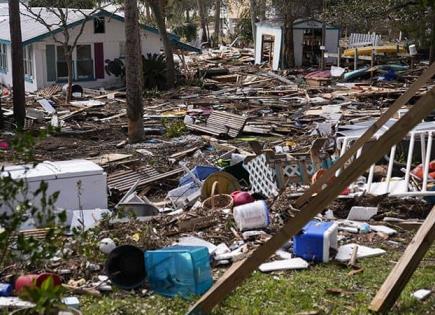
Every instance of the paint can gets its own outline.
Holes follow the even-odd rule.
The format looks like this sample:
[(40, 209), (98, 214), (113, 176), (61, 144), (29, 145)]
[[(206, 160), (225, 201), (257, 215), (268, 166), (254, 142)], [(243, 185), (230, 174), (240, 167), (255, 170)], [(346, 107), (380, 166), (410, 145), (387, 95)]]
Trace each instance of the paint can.
[(238, 206), (233, 209), (233, 213), (234, 219), (238, 227), (241, 231), (255, 229), (261, 229), (267, 227), (270, 223), (268, 206), (264, 200), (259, 200), (254, 202)]

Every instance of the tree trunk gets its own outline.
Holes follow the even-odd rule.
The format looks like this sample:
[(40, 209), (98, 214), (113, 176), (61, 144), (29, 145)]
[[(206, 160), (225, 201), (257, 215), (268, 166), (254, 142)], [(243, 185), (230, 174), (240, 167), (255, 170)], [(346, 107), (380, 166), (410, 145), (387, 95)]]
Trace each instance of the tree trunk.
[(190, 20), (190, 13), (188, 8), (186, 11), (186, 22), (188, 22), (189, 24)]
[(173, 53), (172, 46), (168, 37), (166, 29), (165, 20), (163, 14), (163, 7), (162, 3), (158, 0), (149, 0), (149, 3), (154, 14), (154, 17), (163, 43), (166, 59), (166, 67), (167, 65), (166, 76), (167, 80), (166, 84), (168, 88), (173, 88), (175, 85), (175, 69)]
[(208, 38), (207, 33), (206, 24), (205, 9), (203, 1), (205, 0), (197, 0), (198, 9), (199, 13), (200, 21), (202, 32), (201, 42), (203, 43), (208, 42)]
[(431, 7), (431, 24), (430, 51), (429, 57), (430, 63), (435, 62), (435, 4), (432, 4)]
[(72, 56), (72, 51), (68, 51), (71, 49), (69, 48), (64, 48), (66, 52), (65, 54), (65, 58), (67, 65), (68, 79), (67, 84), (66, 99), (66, 103), (69, 104), (71, 102), (72, 96), (73, 73)]
[(256, 38), (256, 24), (255, 26), (256, 21), (257, 11), (256, 0), (250, 0), (250, 13), (252, 32), (252, 38), (254, 46), (255, 48)]
[(125, 20), (126, 48), (126, 87), (127, 105), (128, 127), (128, 139), (131, 144), (142, 140), (144, 135), (143, 116), (142, 82), (142, 61), (140, 44), (139, 29), (138, 15), (137, 0), (124, 0)]
[(22, 129), (24, 125), (26, 113), (25, 106), (25, 92), (24, 73), (23, 52), (20, 19), (19, 0), (9, 0), (9, 18), (12, 56), (12, 70), (13, 92), (13, 108), (14, 116), (18, 129)]
[[(285, 16), (284, 29), (284, 46), (283, 51), (281, 55), (281, 63), (284, 68), (291, 68), (295, 66), (294, 50), (293, 35), (293, 26), (294, 18), (289, 16)], [(278, 56), (274, 56), (275, 59)]]
[(216, 0), (215, 2), (215, 6), (214, 25), (214, 37), (213, 39), (214, 45), (216, 48), (219, 44), (220, 26), (220, 18), (221, 4), (221, 0)]

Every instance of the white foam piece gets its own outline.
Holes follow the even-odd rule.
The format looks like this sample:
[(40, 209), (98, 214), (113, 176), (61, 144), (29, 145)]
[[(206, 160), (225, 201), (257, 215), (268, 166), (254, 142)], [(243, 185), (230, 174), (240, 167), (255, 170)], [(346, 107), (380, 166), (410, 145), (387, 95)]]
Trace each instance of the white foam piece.
[(207, 247), (208, 250), (210, 255), (212, 255), (216, 249), (218, 247), (217, 246), (209, 242), (197, 237), (189, 236), (187, 237), (183, 237), (179, 239), (177, 244), (179, 245), (186, 246), (202, 246)]
[(353, 207), (352, 207), (348, 215), (347, 219), (350, 220), (362, 221), (366, 221), (370, 220), (373, 216), (377, 214), (379, 208), (375, 207), (365, 207), (355, 206)]
[(308, 268), (309, 264), (304, 259), (300, 258), (293, 258), (291, 259), (279, 260), (271, 262), (261, 264), (258, 269), (263, 272), (268, 272), (285, 270), (304, 269)]
[(376, 256), (381, 255), (385, 253), (385, 250), (378, 248), (372, 248), (360, 245), (353, 243), (349, 244), (348, 244), (340, 246), (336, 255), (335, 259), (341, 262), (346, 262), (350, 260), (352, 255), (353, 249), (356, 246), (358, 246), (357, 257), (357, 259)]
[(389, 227), (382, 225), (370, 225), (371, 230), (375, 231), (376, 232), (380, 232), (388, 235), (392, 235), (397, 233), (397, 231)]
[(420, 289), (412, 293), (412, 296), (419, 300), (423, 300), (427, 298), (431, 293), (433, 291), (426, 289)]

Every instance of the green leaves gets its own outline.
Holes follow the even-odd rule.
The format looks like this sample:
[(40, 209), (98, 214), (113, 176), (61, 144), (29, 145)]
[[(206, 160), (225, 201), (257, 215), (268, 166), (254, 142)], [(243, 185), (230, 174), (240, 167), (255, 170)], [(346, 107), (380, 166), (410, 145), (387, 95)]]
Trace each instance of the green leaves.
[(40, 287), (37, 286), (35, 280), (32, 286), (24, 286), (19, 298), (31, 302), (35, 304), (35, 307), (31, 310), (39, 314), (57, 314), (58, 310), (66, 309), (66, 305), (62, 304), (61, 299), (62, 295), (65, 291), (63, 287), (59, 285), (55, 285), (54, 281), (52, 276), (50, 276), (41, 283)]

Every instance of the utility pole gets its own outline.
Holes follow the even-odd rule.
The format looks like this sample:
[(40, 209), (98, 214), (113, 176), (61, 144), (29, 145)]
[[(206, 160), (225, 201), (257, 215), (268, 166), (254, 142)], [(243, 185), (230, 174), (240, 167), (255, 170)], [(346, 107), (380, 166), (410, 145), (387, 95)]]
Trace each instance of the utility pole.
[(20, 20), (20, 9), (19, 0), (8, 0), (9, 10), (9, 19), (10, 31), (12, 58), (13, 100), (13, 107), (14, 117), (18, 129), (22, 129), (24, 126), (26, 112), (25, 107), (25, 94), (24, 69), (22, 39)]

